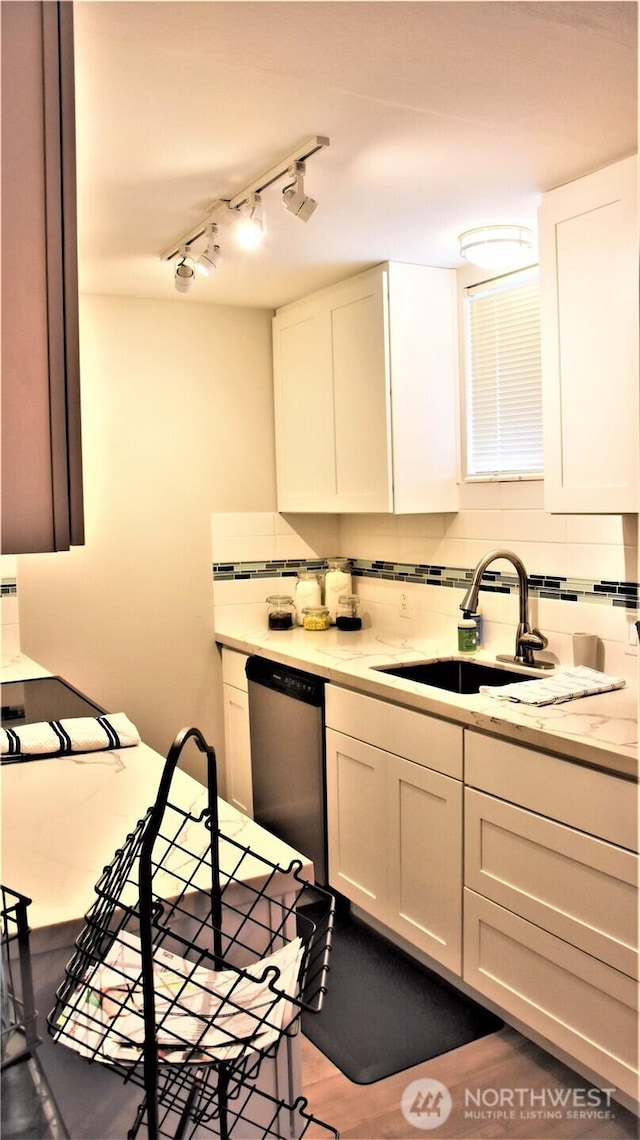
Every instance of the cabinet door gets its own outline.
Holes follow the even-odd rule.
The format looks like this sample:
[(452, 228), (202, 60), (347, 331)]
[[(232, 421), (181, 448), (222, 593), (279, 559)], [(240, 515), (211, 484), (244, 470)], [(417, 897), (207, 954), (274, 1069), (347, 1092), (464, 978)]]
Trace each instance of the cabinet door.
[(392, 475), (387, 273), (381, 270), (374, 274), (342, 286), (333, 293), (330, 306), (335, 428), (336, 508), (339, 512), (384, 512), (393, 510)]
[(462, 787), (461, 782), (328, 728), (327, 733), (327, 806), (330, 885), (407, 941), (457, 973), (461, 974), (462, 840)]
[(390, 263), (388, 267), (389, 283), (389, 328), (392, 395), (394, 513), (454, 512), (459, 509), (458, 462), (458, 351), (456, 270)]
[(296, 512), (333, 511), (336, 491), (335, 466), (334, 398), (332, 376), (330, 317), (328, 307), (311, 301), (277, 315), (273, 321), (274, 386), (278, 510)]
[(274, 378), (278, 499), (279, 511), (310, 512), (371, 512), (392, 510), (391, 450), (387, 329), (387, 274), (381, 270), (325, 291), (276, 315), (273, 322)]
[(10, 286), (2, 290), (2, 549), (5, 554), (65, 550), (84, 541), (82, 495), (76, 231), (73, 36), (73, 7), (72, 3), (2, 3), (2, 220), (3, 264), (11, 270)]
[(329, 873), (329, 884), (372, 915), (386, 922), (386, 803), (385, 778), (387, 753), (330, 729), (326, 733), (327, 814)]
[(636, 159), (631, 158), (543, 195), (539, 217), (545, 453), (545, 510), (562, 513), (630, 513), (638, 510), (638, 311)]
[(226, 798), (235, 807), (253, 819), (253, 808), (249, 722), (248, 693), (228, 684), (223, 684), (225, 754)]
[(462, 902), (462, 786), (460, 782), (394, 755), (388, 755), (386, 808), (388, 816), (387, 854), (389, 881), (389, 904), (388, 925), (414, 945), (457, 973), (461, 974)]

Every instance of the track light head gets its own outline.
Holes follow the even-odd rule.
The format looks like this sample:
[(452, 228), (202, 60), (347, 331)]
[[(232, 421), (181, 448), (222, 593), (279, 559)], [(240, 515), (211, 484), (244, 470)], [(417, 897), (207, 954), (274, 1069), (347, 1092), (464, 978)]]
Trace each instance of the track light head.
[(175, 288), (179, 293), (187, 293), (192, 287), (195, 275), (193, 264), (189, 258), (188, 247), (185, 246), (180, 249), (179, 259), (176, 265), (174, 280)]
[(215, 223), (211, 223), (207, 228), (207, 243), (204, 249), (194, 263), (195, 270), (201, 275), (207, 277), (216, 269), (219, 263), (221, 255), (220, 246), (215, 243), (215, 237), (218, 231), (218, 227)]
[(317, 201), (305, 195), (304, 186), (305, 163), (297, 162), (288, 170), (288, 176), (293, 179), (282, 191), (282, 202), (285, 210), (306, 223), (317, 207)]
[(247, 200), (238, 207), (239, 219), (236, 225), (236, 238), (241, 247), (248, 250), (257, 248), (262, 242), (264, 235), (264, 227), (262, 217), (261, 195), (253, 192), (248, 196)]

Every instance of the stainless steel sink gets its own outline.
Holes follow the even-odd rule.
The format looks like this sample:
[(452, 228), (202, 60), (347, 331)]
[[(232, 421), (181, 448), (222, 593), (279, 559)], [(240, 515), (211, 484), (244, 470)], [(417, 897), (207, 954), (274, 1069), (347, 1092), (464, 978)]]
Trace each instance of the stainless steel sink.
[(449, 659), (414, 664), (398, 665), (391, 667), (378, 667), (377, 671), (459, 694), (474, 694), (479, 692), (481, 685), (500, 685), (531, 680), (532, 675), (472, 660)]

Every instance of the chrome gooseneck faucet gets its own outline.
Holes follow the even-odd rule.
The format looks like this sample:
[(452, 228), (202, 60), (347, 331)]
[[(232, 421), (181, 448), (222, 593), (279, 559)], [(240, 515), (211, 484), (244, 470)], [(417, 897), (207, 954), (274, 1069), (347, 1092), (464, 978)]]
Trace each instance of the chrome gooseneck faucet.
[(528, 612), (528, 583), (526, 570), (520, 558), (510, 551), (498, 549), (488, 553), (476, 566), (471, 583), (459, 607), (463, 612), (476, 613), (478, 603), (478, 594), (483, 574), (491, 563), (504, 558), (512, 564), (517, 574), (519, 583), (519, 621), (516, 634), (515, 655), (497, 655), (497, 660), (512, 662), (530, 667), (541, 669), (550, 669), (554, 667), (552, 663), (536, 660), (533, 655), (534, 650), (542, 650), (548, 645), (548, 639), (538, 630), (530, 626)]

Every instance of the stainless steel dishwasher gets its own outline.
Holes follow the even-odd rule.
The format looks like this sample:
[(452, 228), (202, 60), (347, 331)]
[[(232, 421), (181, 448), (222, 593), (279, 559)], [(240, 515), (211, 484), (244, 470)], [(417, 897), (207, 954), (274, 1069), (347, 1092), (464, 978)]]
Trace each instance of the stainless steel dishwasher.
[(324, 748), (324, 682), (314, 676), (257, 656), (250, 656), (246, 665), (248, 686), (254, 817), (258, 823), (313, 861), (316, 882), (322, 886), (327, 884), (326, 815)]

